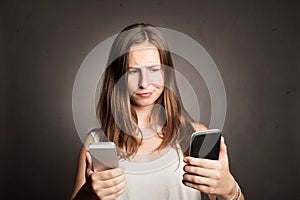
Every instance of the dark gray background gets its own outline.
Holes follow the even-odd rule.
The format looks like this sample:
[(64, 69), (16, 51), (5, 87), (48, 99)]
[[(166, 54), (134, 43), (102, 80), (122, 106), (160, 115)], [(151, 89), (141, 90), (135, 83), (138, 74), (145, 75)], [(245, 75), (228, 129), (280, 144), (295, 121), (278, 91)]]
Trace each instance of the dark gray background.
[(124, 26), (136, 22), (146, 22), (185, 33), (202, 44), (215, 61), (223, 77), (228, 97), (228, 109), (224, 132), (229, 151), (231, 170), (238, 181), (247, 199), (290, 199), (299, 197), (300, 161), (299, 148), (299, 63), (299, 3), (295, 1), (188, 1), (134, 1), (49, 1), (13, 1), (1, 1), (0, 35), (1, 93), (1, 189), (1, 199), (19, 199), (68, 199), (73, 186), (77, 157), (81, 144), (75, 128), (72, 116), (72, 89), (76, 74), (84, 58), (98, 43), (121, 30)]

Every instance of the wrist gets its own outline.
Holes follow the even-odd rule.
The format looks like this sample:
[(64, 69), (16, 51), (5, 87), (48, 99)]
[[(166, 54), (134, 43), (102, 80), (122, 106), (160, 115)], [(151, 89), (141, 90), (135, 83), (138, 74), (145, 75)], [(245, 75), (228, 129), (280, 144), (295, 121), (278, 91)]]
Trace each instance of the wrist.
[(225, 195), (220, 196), (219, 195), (217, 199), (220, 200), (240, 200), (241, 194), (242, 196), (241, 190), (237, 182), (235, 181), (234, 180), (234, 185), (233, 190), (230, 190), (231, 192)]
[(218, 198), (218, 200), (237, 200), (233, 197), (235, 197), (237, 192), (239, 188), (239, 185), (238, 187), (237, 183), (233, 177), (232, 178), (228, 185), (227, 186), (226, 192), (225, 190), (224, 193), (217, 196)]
[(241, 192), (241, 190), (237, 182), (235, 182), (236, 186), (236, 191), (233, 196), (232, 196), (230, 200), (240, 200)]

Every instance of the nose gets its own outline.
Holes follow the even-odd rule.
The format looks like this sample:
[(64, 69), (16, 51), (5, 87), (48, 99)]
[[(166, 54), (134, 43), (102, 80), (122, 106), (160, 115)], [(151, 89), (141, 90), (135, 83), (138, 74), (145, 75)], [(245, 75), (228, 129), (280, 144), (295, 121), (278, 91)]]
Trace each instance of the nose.
[(140, 78), (138, 86), (140, 88), (147, 88), (149, 86), (149, 82), (146, 70), (142, 70), (141, 75), (140, 73)]

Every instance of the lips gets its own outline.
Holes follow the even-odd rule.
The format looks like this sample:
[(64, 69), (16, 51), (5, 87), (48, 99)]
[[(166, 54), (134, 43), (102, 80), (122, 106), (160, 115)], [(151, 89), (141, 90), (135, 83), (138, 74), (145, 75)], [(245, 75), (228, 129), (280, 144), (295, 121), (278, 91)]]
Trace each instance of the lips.
[(143, 98), (147, 98), (151, 96), (153, 93), (154, 92), (146, 92), (142, 93), (136, 93), (137, 95)]

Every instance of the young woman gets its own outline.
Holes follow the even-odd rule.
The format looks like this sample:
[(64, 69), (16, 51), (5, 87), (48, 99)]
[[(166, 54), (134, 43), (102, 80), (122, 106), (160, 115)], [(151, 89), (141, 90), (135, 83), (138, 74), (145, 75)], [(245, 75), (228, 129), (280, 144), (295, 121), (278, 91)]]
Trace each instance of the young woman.
[[(113, 43), (109, 56), (108, 65), (104, 76), (100, 98), (97, 107), (97, 117), (102, 128), (93, 130), (89, 133), (80, 153), (76, 181), (71, 199), (179, 199), (201, 199), (200, 192), (208, 194), (210, 199), (244, 199), (234, 178), (230, 173), (226, 148), (223, 137), (221, 141), (219, 160), (212, 160), (187, 157), (189, 138), (194, 131), (208, 129), (202, 124), (194, 122), (183, 107), (175, 79), (173, 62), (167, 44), (159, 30), (150, 24), (134, 24), (122, 30)], [(120, 162), (120, 168), (97, 172), (93, 171), (91, 155), (88, 150), (88, 146), (91, 142), (112, 141), (117, 145)]]

